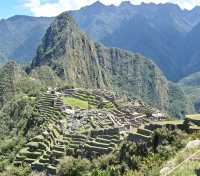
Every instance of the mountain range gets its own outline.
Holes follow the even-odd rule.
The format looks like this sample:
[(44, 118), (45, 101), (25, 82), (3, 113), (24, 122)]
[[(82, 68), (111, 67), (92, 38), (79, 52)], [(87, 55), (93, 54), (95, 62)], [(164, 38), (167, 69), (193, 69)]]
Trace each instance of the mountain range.
[[(71, 14), (79, 25), (92, 39), (102, 43), (109, 47), (114, 47), (123, 48), (135, 52), (140, 53), (154, 61), (160, 68), (162, 70), (169, 80), (176, 81), (186, 76), (199, 70), (200, 64), (198, 61), (199, 56), (198, 47), (199, 49), (198, 38), (200, 31), (200, 7), (196, 7), (190, 11), (180, 9), (179, 6), (169, 3), (156, 5), (152, 3), (148, 4), (134, 5), (127, 1), (128, 2), (123, 2), (118, 6), (111, 5), (107, 6), (99, 2), (97, 2), (89, 6), (84, 7), (79, 10), (69, 12)], [(11, 58), (20, 63), (26, 63), (31, 61), (44, 33), (52, 22), (54, 18), (42, 18), (23, 16), (15, 16), (5, 20), (0, 20), (0, 52), (3, 58)]]
[[(127, 49), (134, 52), (139, 52), (155, 61), (160, 68), (164, 72), (168, 79), (175, 81), (184, 76), (199, 70), (198, 66), (195, 62), (199, 55), (196, 49), (199, 45), (197, 43), (200, 31), (198, 30), (200, 15), (200, 7), (197, 7), (190, 11), (181, 9), (176, 5), (168, 3), (164, 4), (146, 4), (144, 3), (138, 6), (134, 5), (129, 2), (124, 2), (117, 6), (106, 6), (97, 1), (96, 3), (91, 6), (86, 7), (72, 13), (79, 25), (94, 39), (101, 42), (107, 46), (117, 47)], [(194, 47), (194, 50), (189, 49)], [(193, 47), (190, 47), (191, 43)]]

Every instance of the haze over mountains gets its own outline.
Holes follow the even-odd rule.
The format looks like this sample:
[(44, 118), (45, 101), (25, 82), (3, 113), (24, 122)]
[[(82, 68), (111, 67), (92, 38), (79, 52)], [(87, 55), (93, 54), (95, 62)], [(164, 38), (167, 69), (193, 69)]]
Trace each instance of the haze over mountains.
[[(152, 59), (161, 69), (167, 77), (169, 79), (174, 81), (178, 80), (187, 75), (195, 72), (199, 70), (200, 66), (198, 59), (200, 54), (198, 48), (199, 48), (198, 39), (200, 31), (200, 7), (197, 7), (190, 11), (181, 9), (176, 5), (170, 3), (157, 5), (152, 3), (148, 4), (144, 3), (138, 6), (132, 4), (128, 2), (124, 2), (117, 6), (105, 6), (98, 1), (90, 6), (88, 6), (76, 11), (71, 11), (72, 15), (83, 30), (94, 40), (101, 42), (107, 46), (123, 48), (134, 52), (138, 52)], [(4, 57), (16, 59), (18, 62), (31, 61), (45, 31), (54, 18), (40, 18), (21, 16), (16, 16), (6, 20), (1, 20), (0, 25), (0, 51)]]

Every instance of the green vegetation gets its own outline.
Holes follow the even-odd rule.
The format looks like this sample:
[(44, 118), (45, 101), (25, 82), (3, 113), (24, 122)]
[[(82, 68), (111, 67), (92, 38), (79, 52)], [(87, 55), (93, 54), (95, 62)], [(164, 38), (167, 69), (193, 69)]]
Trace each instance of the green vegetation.
[(7, 170), (2, 173), (1, 172), (1, 176), (29, 176), (27, 175), (31, 174), (31, 169), (30, 167), (25, 165), (26, 166), (16, 167), (12, 166), (8, 168), (7, 169)]
[(56, 74), (50, 67), (46, 66), (42, 66), (38, 68), (37, 68), (31, 72), (31, 76), (30, 74), (32, 80), (37, 81), (38, 81), (43, 85), (50, 87), (59, 87), (63, 85), (61, 80), (60, 79)]
[(89, 160), (83, 159), (76, 159), (72, 157), (65, 157), (62, 161), (59, 166), (59, 171), (58, 175), (63, 176), (89, 176), (89, 171), (91, 164)]
[(168, 121), (164, 121), (152, 122), (152, 124), (156, 124), (165, 125), (169, 125), (167, 124), (172, 125), (176, 125), (183, 124), (184, 120), (172, 120)]
[(195, 120), (200, 120), (200, 114), (189, 114), (191, 115), (186, 115), (187, 118)]
[(194, 172), (200, 168), (200, 163), (196, 161), (197, 162), (193, 161), (189, 161), (191, 162), (187, 163), (184, 165), (177, 171), (173, 173), (173, 176), (196, 176), (196, 172)]
[(33, 119), (33, 112), (34, 100), (31, 98), (22, 96), (18, 96), (4, 106), (0, 112), (0, 132), (1, 136), (0, 145), (0, 167), (1, 171), (5, 170), (7, 165), (9, 165), (9, 163), (12, 163), (17, 153), (26, 142), (28, 136), (32, 134), (30, 133), (29, 129), (30, 127), (28, 122), (32, 117)]
[(72, 157), (68, 157), (64, 158), (59, 167), (58, 176), (68, 175), (73, 176), (73, 174), (81, 175), (86, 176), (84, 175), (95, 176), (113, 176), (111, 175), (120, 176), (135, 176), (150, 175), (154, 176), (159, 175), (160, 169), (165, 162), (176, 154), (179, 150), (183, 148), (189, 139), (188, 135), (178, 130), (172, 131), (165, 129), (160, 129), (155, 131), (152, 143), (146, 144), (148, 143), (143, 143), (137, 144), (130, 142), (126, 141), (119, 146), (119, 151), (111, 154), (105, 155), (96, 159), (90, 161), (83, 159), (76, 159)]
[(180, 118), (184, 118), (186, 113), (187, 113), (187, 109), (189, 105), (188, 104), (188, 100), (187, 100), (183, 91), (179, 86), (175, 84), (170, 82), (169, 85), (169, 92), (168, 90), (169, 96), (169, 102), (168, 111), (170, 116), (173, 117)]
[[(200, 162), (198, 160), (194, 161), (196, 160), (189, 160), (189, 161), (184, 163), (181, 167), (176, 170), (171, 174), (169, 175), (172, 176), (195, 176), (197, 175), (196, 170), (199, 170), (200, 166)], [(200, 157), (200, 155), (195, 156), (198, 158)]]
[(199, 99), (200, 89), (200, 72), (199, 72), (192, 74), (186, 77), (181, 80), (180, 80), (178, 84), (182, 87), (187, 96), (187, 97), (190, 102), (190, 110), (189, 108), (188, 113), (200, 112), (199, 105), (199, 101), (200, 97)]
[[(196, 175), (196, 169), (199, 169), (199, 160), (200, 154), (199, 145), (191, 144), (190, 145), (190, 146), (186, 148), (185, 148), (177, 153), (173, 158), (173, 159), (166, 164), (165, 167), (168, 167), (168, 170), (169, 176), (190, 176)], [(162, 174), (166, 174), (166, 172)]]
[(73, 107), (78, 107), (82, 109), (88, 109), (90, 106), (88, 102), (89, 101), (84, 101), (76, 98), (70, 97), (63, 97), (63, 100), (65, 104)]

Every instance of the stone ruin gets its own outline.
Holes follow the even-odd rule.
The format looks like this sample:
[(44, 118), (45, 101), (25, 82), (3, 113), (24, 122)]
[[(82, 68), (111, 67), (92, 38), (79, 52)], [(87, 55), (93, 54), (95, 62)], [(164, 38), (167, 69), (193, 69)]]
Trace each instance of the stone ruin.
[[(125, 106), (117, 106), (114, 101), (116, 96), (110, 95), (109, 97), (109, 92), (88, 92), (87, 90), (77, 89), (70, 89), (68, 90), (64, 90), (63, 93), (59, 93), (55, 90), (50, 90), (40, 95), (35, 110), (39, 114), (41, 119), (43, 119), (43, 123), (41, 127), (42, 133), (29, 140), (29, 141), (24, 148), (20, 150), (15, 159), (14, 165), (19, 166), (24, 163), (30, 164), (33, 170), (44, 171), (52, 175), (56, 175), (57, 171), (57, 167), (62, 157), (68, 155), (86, 157), (90, 159), (115, 151), (121, 142), (126, 139), (133, 142), (148, 141), (151, 139), (152, 131), (141, 127), (143, 125), (152, 121), (157, 121), (162, 119), (156, 116), (148, 117), (136, 109), (140, 106), (140, 109), (146, 105), (140, 103), (130, 103)], [(62, 96), (69, 96), (86, 101), (90, 101), (96, 108), (90, 109), (75, 109), (69, 105), (63, 104)], [(133, 129), (137, 129), (136, 133), (132, 133)], [(102, 105), (100, 109), (97, 107), (101, 103)]]

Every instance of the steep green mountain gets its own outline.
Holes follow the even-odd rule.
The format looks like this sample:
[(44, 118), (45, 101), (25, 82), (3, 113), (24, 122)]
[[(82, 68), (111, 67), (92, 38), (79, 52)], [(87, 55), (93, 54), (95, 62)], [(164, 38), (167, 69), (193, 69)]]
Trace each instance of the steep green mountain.
[[(11, 61), (0, 67), (0, 109), (18, 96), (22, 95), (20, 94), (25, 94), (30, 96), (34, 96), (42, 89), (46, 88), (46, 86), (50, 86), (44, 82), (41, 82), (39, 78), (37, 79), (28, 75), (26, 73), (22, 67), (14, 62), (15, 61)], [(45, 80), (44, 77), (43, 80)], [(50, 74), (49, 77), (51, 76)]]
[(32, 59), (35, 53), (37, 47), (40, 42), (42, 37), (49, 26), (53, 19), (54, 18), (49, 18), (43, 17), (39, 18), (26, 16), (14, 16), (10, 18), (5, 20), (0, 20), (0, 50), (3, 55), (8, 58), (11, 59), (15, 58), (17, 62), (21, 63), (28, 62)]
[(14, 97), (16, 93), (16, 81), (18, 78), (17, 79), (18, 75), (19, 77), (18, 70), (17, 66), (15, 62), (9, 62), (0, 69), (0, 107), (1, 107)]
[(188, 98), (193, 105), (194, 109), (194, 111), (199, 112), (200, 112), (200, 72), (195, 72), (197, 73), (194, 73), (186, 77), (181, 80), (180, 80), (178, 84), (183, 88)]
[[(173, 91), (181, 92), (179, 88), (175, 90), (166, 79), (156, 65), (151, 61), (138, 54), (134, 54), (124, 50), (115, 48), (107, 48), (100, 44), (93, 42), (82, 32), (68, 13), (64, 13), (59, 15), (47, 31), (43, 39), (42, 43), (37, 50), (37, 54), (32, 63), (32, 73), (35, 69), (39, 69), (45, 65), (50, 67), (57, 75), (59, 77), (71, 85), (91, 88), (112, 89), (116, 91), (122, 91), (127, 93), (132, 96), (140, 98), (147, 102), (164, 110), (168, 110), (169, 104), (173, 102), (173, 97), (170, 97), (170, 92)], [(177, 112), (173, 115), (182, 116), (183, 112), (181, 113)], [(184, 109), (185, 102), (181, 101)], [(182, 92), (180, 96), (184, 96)]]

